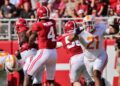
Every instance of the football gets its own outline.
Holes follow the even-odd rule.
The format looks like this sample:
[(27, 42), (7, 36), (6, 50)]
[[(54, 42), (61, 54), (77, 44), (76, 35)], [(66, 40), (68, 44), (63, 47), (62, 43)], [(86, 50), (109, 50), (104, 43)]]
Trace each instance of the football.
[(20, 70), (21, 68), (17, 59), (16, 56), (12, 55), (8, 55), (5, 60), (5, 70), (8, 72), (12, 72)]

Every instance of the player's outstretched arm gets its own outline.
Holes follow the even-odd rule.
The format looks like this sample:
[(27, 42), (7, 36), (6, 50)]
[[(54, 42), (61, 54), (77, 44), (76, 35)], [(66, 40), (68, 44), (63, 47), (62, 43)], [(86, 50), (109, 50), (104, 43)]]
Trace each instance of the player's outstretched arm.
[(106, 29), (106, 34), (111, 35), (117, 34), (119, 31), (119, 25), (117, 24), (113, 24), (115, 25), (109, 25), (108, 29)]
[(84, 29), (77, 28), (73, 30), (75, 31), (69, 36), (68, 40), (71, 41), (78, 40), (79, 39), (78, 35), (82, 32), (83, 32)]

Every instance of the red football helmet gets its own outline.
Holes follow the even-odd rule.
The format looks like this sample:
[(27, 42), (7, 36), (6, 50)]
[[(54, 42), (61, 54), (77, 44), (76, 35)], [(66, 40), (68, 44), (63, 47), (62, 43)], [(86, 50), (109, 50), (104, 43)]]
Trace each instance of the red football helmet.
[(16, 31), (19, 32), (26, 30), (28, 29), (26, 28), (27, 26), (26, 20), (22, 18), (19, 18), (16, 22), (15, 27), (16, 25)]
[(44, 19), (49, 18), (50, 13), (48, 8), (44, 6), (39, 6), (41, 7), (38, 7), (36, 12), (37, 16), (37, 18)]
[(68, 21), (67, 23), (66, 21), (65, 28), (65, 33), (71, 32), (72, 31), (76, 28), (76, 24), (75, 21)]

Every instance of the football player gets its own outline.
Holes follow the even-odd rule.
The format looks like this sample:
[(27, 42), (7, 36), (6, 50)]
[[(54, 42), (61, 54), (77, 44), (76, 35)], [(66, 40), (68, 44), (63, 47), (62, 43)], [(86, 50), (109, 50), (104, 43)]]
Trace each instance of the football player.
[[(32, 45), (29, 45), (28, 40), (29, 40), (30, 32), (29, 28), (28, 28), (26, 20), (22, 18), (19, 18), (16, 22), (16, 24), (15, 25), (18, 37), (19, 49), (16, 54), (16, 55), (19, 59), (19, 63), (20, 63), (23, 69), (25, 75), (26, 73), (26, 71), (29, 65), (31, 60), (32, 60), (34, 55), (36, 54), (37, 50), (37, 44), (33, 43)], [(39, 80), (38, 79), (40, 78), (38, 76), (40, 75), (38, 75), (34, 78), (33, 83), (34, 85), (40, 83), (38, 82)], [(21, 76), (22, 76), (22, 75), (20, 72)], [(37, 79), (38, 81), (35, 80)]]
[[(45, 65), (46, 69), (46, 73), (48, 74), (46, 74), (47, 84), (48, 82), (50, 86), (55, 86), (54, 79), (56, 63), (57, 58), (56, 45), (56, 34), (57, 36), (56, 29), (56, 22), (54, 20), (50, 19), (49, 20), (50, 13), (48, 8), (44, 6), (39, 6), (41, 7), (38, 7), (36, 11), (37, 17), (37, 22), (35, 22), (32, 26), (32, 33), (29, 39), (29, 44), (32, 45), (36, 38), (37, 38), (39, 49), (30, 64), (30, 65), (27, 70), (27, 74), (25, 78), (24, 86), (30, 86), (31, 82), (30, 81), (32, 77), (32, 76), (36, 75), (37, 71), (38, 73), (38, 70), (41, 75), (41, 81), (42, 79), (42, 75), (43, 71), (39, 71), (39, 69), (43, 68)], [(43, 84), (39, 85), (39, 86), (43, 86), (41, 85)]]
[(72, 85), (70, 86), (82, 86), (80, 85), (80, 81), (79, 78), (80, 80), (80, 75), (83, 74), (83, 75), (85, 78), (85, 79), (87, 86), (90, 85), (88, 86), (93, 86), (92, 80), (87, 71), (86, 70), (84, 63), (84, 59), (83, 56), (84, 58), (83, 52), (80, 41), (78, 40), (77, 40), (70, 42), (68, 39), (69, 35), (74, 31), (74, 28), (77, 28), (77, 23), (76, 25), (75, 21), (69, 21), (67, 22), (66, 23), (64, 29), (65, 30), (65, 34), (60, 35), (57, 39), (59, 44), (59, 48), (60, 47), (60, 43), (62, 43), (61, 46), (63, 46), (63, 47), (66, 51), (69, 57), (67, 58), (70, 58), (70, 63), (69, 61), (70, 65), (70, 75), (69, 73), (71, 83)]
[(105, 27), (108, 26), (102, 21), (96, 22), (93, 16), (89, 15), (87, 15), (83, 20), (83, 26), (84, 30), (80, 30), (78, 27), (71, 36), (69, 36), (68, 40), (71, 41), (78, 39), (80, 40), (80, 41), (83, 45), (85, 49), (84, 54), (84, 60), (87, 70), (91, 77), (93, 77), (93, 78), (95, 82), (95, 86), (104, 86), (101, 79), (102, 72), (106, 65), (108, 60), (107, 54), (104, 48), (103, 47), (103, 41), (104, 33), (110, 34), (114, 34), (118, 32), (119, 31), (118, 28), (109, 28)]

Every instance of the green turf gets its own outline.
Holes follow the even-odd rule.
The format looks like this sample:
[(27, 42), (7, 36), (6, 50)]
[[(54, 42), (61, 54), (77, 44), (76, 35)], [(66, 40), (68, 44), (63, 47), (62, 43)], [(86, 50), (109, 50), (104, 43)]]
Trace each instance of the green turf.
[(6, 72), (4, 71), (0, 71), (0, 86), (7, 86), (7, 79)]

